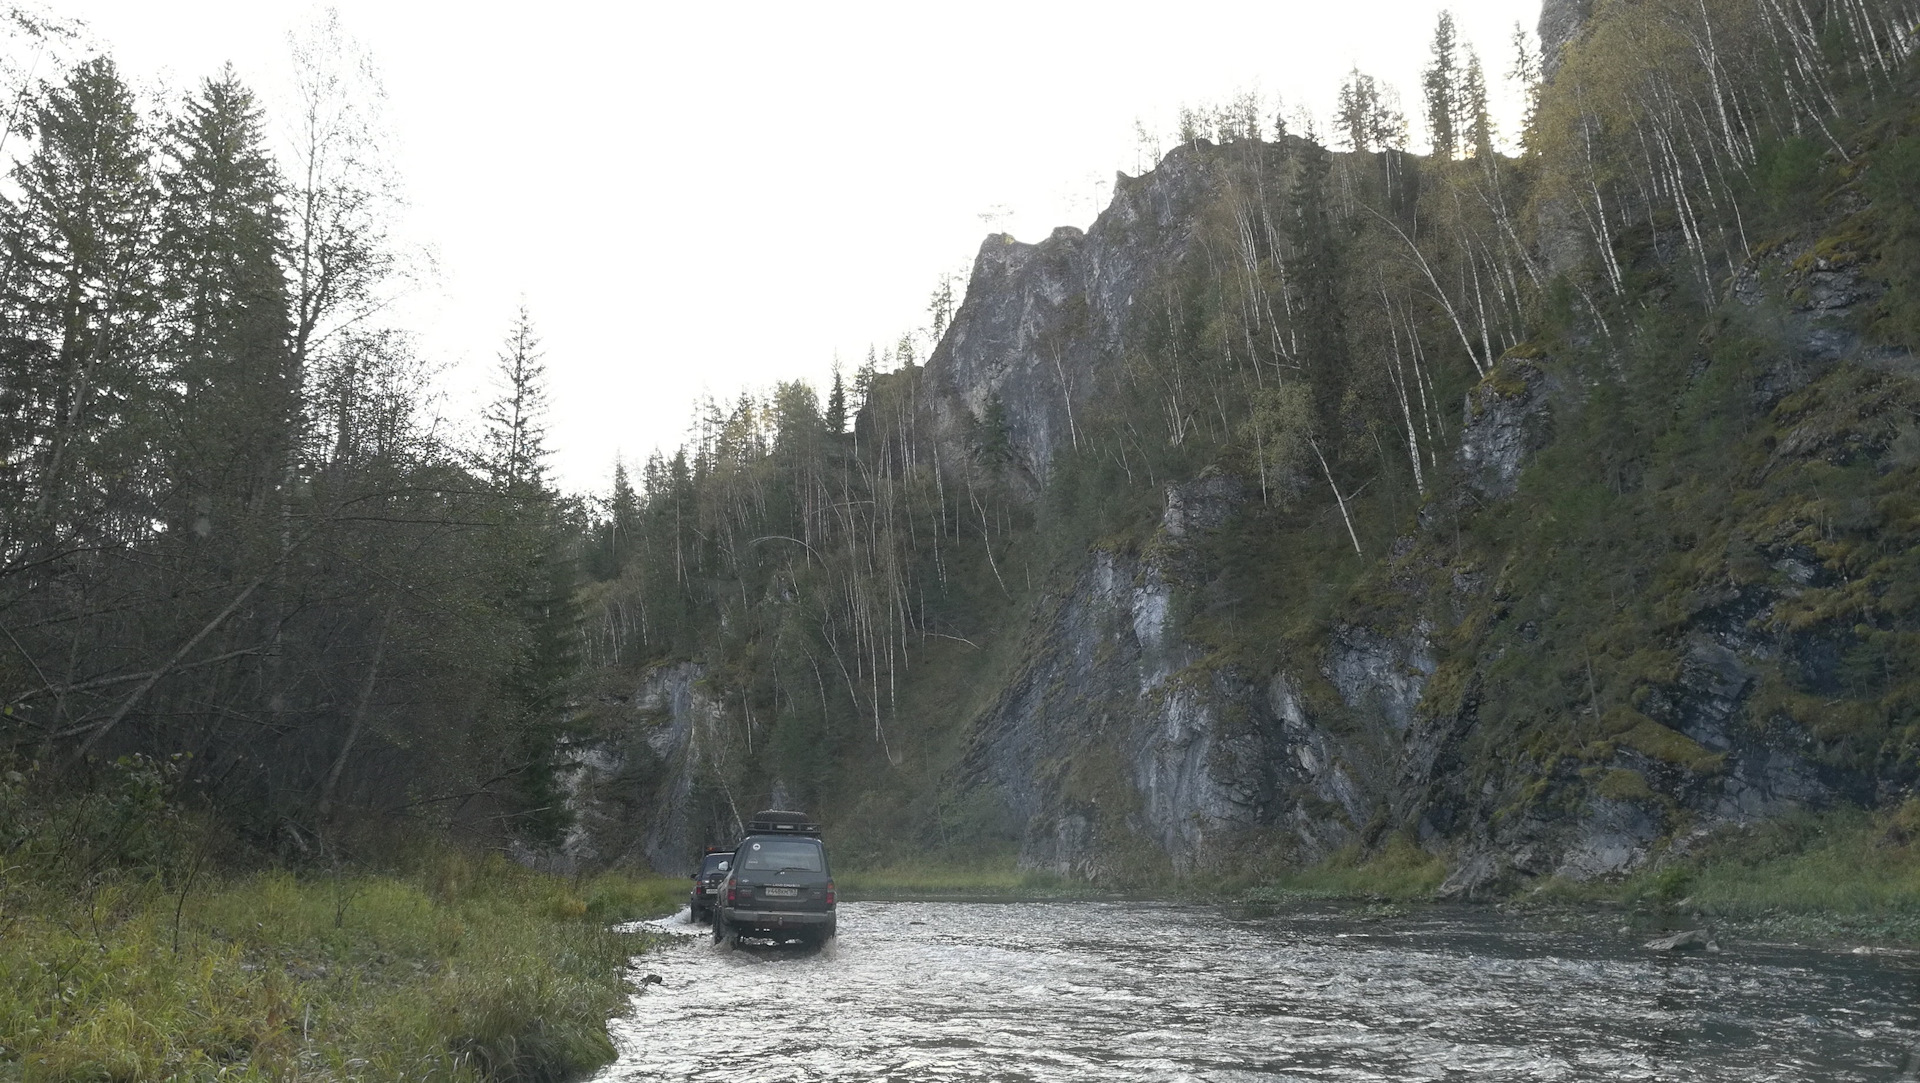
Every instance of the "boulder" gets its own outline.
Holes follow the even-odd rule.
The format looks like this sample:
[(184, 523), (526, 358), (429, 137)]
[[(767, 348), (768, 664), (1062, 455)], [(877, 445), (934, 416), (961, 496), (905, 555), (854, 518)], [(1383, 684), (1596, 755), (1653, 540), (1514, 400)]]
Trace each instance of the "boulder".
[(1649, 941), (1643, 946), (1649, 950), (1674, 953), (1680, 952), (1703, 951), (1717, 953), (1720, 949), (1718, 944), (1711, 931), (1704, 929), (1693, 929), (1674, 933), (1668, 936)]

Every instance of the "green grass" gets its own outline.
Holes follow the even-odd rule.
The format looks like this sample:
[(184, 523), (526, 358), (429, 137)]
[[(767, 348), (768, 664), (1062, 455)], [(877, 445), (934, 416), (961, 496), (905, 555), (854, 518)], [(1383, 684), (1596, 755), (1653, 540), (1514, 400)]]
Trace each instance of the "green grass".
[(1446, 861), (1424, 851), (1403, 836), (1395, 835), (1373, 854), (1352, 847), (1316, 865), (1284, 871), (1247, 890), (1242, 897), (1249, 902), (1276, 902), (1309, 898), (1322, 899), (1412, 900), (1430, 897), (1447, 875)]
[(1531, 893), (1535, 901), (1584, 905), (1605, 904), (1651, 914), (1715, 922), (1747, 930), (1750, 934), (1809, 940), (1920, 944), (1920, 797), (1878, 815), (1852, 811), (1795, 814), (1747, 828), (1726, 831), (1691, 854), (1662, 861), (1620, 881), (1580, 884), (1551, 880)]
[(404, 874), (301, 875), (277, 870), (198, 884), (180, 905), (179, 886), (156, 877), (109, 877), (81, 886), (32, 878), (17, 864), (0, 881), (0, 1080), (275, 1079), (558, 1080), (612, 1059), (604, 1022), (626, 1005), (625, 963), (649, 944), (646, 934), (613, 931), (608, 923), (670, 911), (683, 891), (679, 881), (609, 875), (576, 882), (528, 872), (499, 859), (441, 851)]

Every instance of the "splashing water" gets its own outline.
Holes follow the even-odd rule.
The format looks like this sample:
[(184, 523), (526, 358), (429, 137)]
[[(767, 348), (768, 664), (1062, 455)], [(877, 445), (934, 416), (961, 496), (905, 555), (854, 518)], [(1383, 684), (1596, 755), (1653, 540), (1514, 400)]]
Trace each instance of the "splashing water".
[(1677, 957), (1646, 952), (1641, 937), (1563, 931), (1477, 908), (1431, 909), (1383, 919), (1329, 907), (1255, 915), (1212, 908), (1139, 903), (877, 903), (843, 904), (838, 940), (819, 952), (767, 947), (727, 951), (682, 917), (655, 924), (688, 935), (635, 962), (660, 978), (611, 1029), (622, 1056), (598, 1078), (614, 1082), (658, 1079), (1107, 1081), (1114, 1080), (1780, 1080), (1920, 1080), (1920, 959), (1734, 944), (1722, 955)]

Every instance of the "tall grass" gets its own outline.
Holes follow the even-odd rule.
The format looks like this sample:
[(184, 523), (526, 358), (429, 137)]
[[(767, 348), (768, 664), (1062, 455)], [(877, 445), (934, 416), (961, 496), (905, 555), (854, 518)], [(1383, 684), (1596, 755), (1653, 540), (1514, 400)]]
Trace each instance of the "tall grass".
[(1445, 878), (1448, 869), (1445, 860), (1423, 850), (1403, 836), (1395, 835), (1371, 854), (1356, 847), (1345, 850), (1316, 865), (1283, 871), (1244, 892), (1248, 901), (1276, 901), (1299, 898), (1407, 900), (1430, 897)]
[(439, 851), (404, 873), (317, 875), (272, 871), (197, 883), (188, 894), (162, 876), (109, 876), (82, 883), (51, 881), (16, 863), (0, 881), (0, 1080), (287, 1080), (291, 1079), (552, 1080), (567, 1078), (612, 1058), (604, 1023), (627, 1003), (627, 959), (647, 946), (647, 935), (610, 929), (608, 923), (670, 911), (684, 890), (679, 881), (609, 875), (577, 882), (532, 873), (496, 857)]
[(1673, 910), (1705, 918), (1751, 924), (1786, 933), (1920, 943), (1920, 797), (1874, 815), (1856, 810), (1794, 814), (1746, 828), (1726, 831), (1691, 856), (1662, 863), (1616, 885), (1591, 888), (1582, 893), (1632, 905)]

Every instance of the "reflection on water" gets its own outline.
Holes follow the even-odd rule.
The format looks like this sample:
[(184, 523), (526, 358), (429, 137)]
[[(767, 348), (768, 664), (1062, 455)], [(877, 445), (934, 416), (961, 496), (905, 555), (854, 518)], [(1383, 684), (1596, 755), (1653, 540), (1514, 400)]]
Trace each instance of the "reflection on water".
[(1642, 951), (1638, 937), (1559, 931), (1478, 909), (1435, 909), (1379, 921), (1331, 908), (1240, 915), (1215, 908), (1133, 903), (860, 903), (841, 906), (839, 940), (815, 954), (786, 949), (726, 951), (679, 917), (660, 924), (691, 935), (637, 961), (640, 970), (663, 977), (611, 1028), (623, 1055), (600, 1079), (902, 1080), (1781, 1080), (1920, 1080), (1920, 959), (1733, 945), (1722, 955), (1671, 957)]

